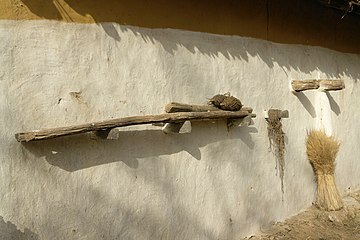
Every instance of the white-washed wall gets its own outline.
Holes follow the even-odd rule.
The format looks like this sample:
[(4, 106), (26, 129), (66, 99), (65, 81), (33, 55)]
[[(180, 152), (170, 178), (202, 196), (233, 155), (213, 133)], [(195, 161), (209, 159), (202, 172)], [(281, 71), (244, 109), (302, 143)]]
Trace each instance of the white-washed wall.
[[(52, 21), (3, 21), (0, 25), (0, 215), (3, 219), (2, 227), (8, 236), (31, 236), (35, 239), (238, 239), (252, 234), (274, 221), (282, 220), (311, 205), (314, 198), (315, 183), (312, 170), (306, 159), (304, 142), (307, 129), (315, 127), (318, 121), (317, 90), (293, 95), (288, 84), (292, 79), (343, 78), (347, 87), (344, 91), (329, 93), (332, 130), (342, 143), (337, 165), (336, 176), (341, 193), (360, 187), (359, 171), (360, 111), (358, 107), (360, 100), (360, 60), (358, 55), (345, 54), (321, 48), (297, 45), (282, 45), (255, 39), (165, 29), (153, 30), (114, 24), (69, 24)], [(117, 140), (91, 140), (87, 134), (25, 144), (17, 143), (13, 134), (21, 131), (70, 125), (125, 116), (163, 113), (163, 105), (172, 101), (200, 104), (215, 94), (229, 91), (258, 114), (252, 126), (227, 130), (225, 122), (207, 123), (194, 123), (191, 134), (165, 135), (158, 129), (148, 126), (120, 129)], [(272, 108), (288, 109), (291, 117), (283, 120), (286, 142), (285, 193), (282, 200), (280, 179), (277, 173), (275, 157), (269, 149), (266, 124), (262, 110)], [(78, 92), (78, 98), (71, 92)]]

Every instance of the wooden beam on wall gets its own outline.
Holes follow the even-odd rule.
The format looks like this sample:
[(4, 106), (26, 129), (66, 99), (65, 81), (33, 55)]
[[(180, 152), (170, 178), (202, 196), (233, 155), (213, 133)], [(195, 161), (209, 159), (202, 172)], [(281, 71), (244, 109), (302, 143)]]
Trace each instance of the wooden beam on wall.
[(319, 84), (317, 80), (293, 80), (291, 84), (294, 91), (298, 92), (308, 90), (314, 89), (318, 89), (319, 88)]
[(318, 89), (328, 91), (336, 91), (341, 90), (345, 88), (345, 84), (343, 80), (293, 80), (291, 83), (292, 88), (295, 92), (299, 92), (309, 90)]
[[(48, 129), (17, 133), (15, 136), (16, 140), (20, 142), (27, 142), (37, 140), (41, 140), (54, 138), (64, 136), (78, 134), (87, 132), (105, 130), (120, 127), (134, 125), (158, 123), (167, 123), (176, 122), (174, 123), (183, 122), (188, 120), (195, 121), (207, 121), (225, 119), (238, 119), (243, 118), (249, 115), (249, 112), (240, 110), (235, 112), (219, 110), (220, 111), (200, 112), (184, 112), (168, 113), (156, 115), (138, 116), (127, 117), (103, 121), (72, 126)], [(252, 118), (256, 116), (255, 114), (251, 114)]]
[(341, 90), (345, 88), (345, 85), (343, 80), (321, 80), (319, 81), (320, 89), (327, 91), (336, 91)]

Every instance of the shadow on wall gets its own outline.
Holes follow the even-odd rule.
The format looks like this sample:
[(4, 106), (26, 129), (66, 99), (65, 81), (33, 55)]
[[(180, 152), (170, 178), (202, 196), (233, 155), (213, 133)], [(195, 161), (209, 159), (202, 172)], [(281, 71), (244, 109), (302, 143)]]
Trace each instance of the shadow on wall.
[(302, 92), (294, 92), (293, 94), (295, 95), (303, 106), (311, 116), (312, 118), (316, 118), (316, 111), (313, 105), (307, 96)]
[[(296, 96), (305, 109), (310, 115), (312, 118), (316, 118), (317, 117), (315, 108), (314, 107), (309, 98), (302, 92), (293, 92), (294, 96)], [(332, 93), (326, 92), (327, 97), (329, 101), (331, 110), (338, 116), (340, 115), (341, 111), (340, 107), (331, 94)]]
[(21, 231), (17, 229), (17, 227), (12, 223), (8, 221), (9, 222), (5, 222), (2, 216), (0, 216), (0, 239), (3, 240), (16, 240), (20, 239), (29, 240), (38, 240), (39, 238), (39, 236), (28, 229), (25, 228), (24, 232)]
[(336, 102), (332, 96), (329, 92), (326, 92), (326, 94), (329, 100), (331, 110), (338, 116), (340, 115), (341, 111), (340, 107), (337, 102)]
[[(239, 139), (250, 149), (254, 149), (254, 143), (250, 133), (257, 133), (257, 129), (253, 127), (240, 127), (232, 128), (229, 133), (224, 122), (222, 128), (214, 128), (217, 124), (206, 123), (198, 124), (194, 123), (191, 134), (166, 135), (160, 130), (126, 131), (119, 131), (119, 136), (118, 140), (91, 140), (87, 134), (78, 135), (43, 141), (33, 142), (23, 144), (24, 147), (38, 157), (45, 157), (50, 164), (71, 172), (94, 166), (121, 161), (131, 168), (138, 168), (141, 158), (156, 157), (173, 154), (186, 151), (196, 159), (201, 161), (201, 153), (200, 148), (209, 144), (231, 139)], [(154, 143), (149, 146), (149, 142)]]
[[(101, 21), (105, 11), (109, 16), (122, 16), (127, 17), (126, 12), (117, 13), (118, 9), (113, 1), (96, 3), (92, 2), (76, 1), (68, 0), (69, 6), (64, 0), (48, 1), (41, 1), (46, 5), (42, 6), (38, 1), (28, 0), (23, 0), (27, 7), (32, 11), (41, 16), (48, 18), (55, 18), (62, 11), (63, 18), (69, 18), (69, 21), (76, 21), (75, 16), (84, 16), (88, 16), (90, 22), (96, 22), (104, 31), (107, 35), (116, 41), (121, 41), (121, 36), (125, 33), (130, 33), (137, 37), (141, 37), (145, 43), (153, 44), (158, 43), (170, 54), (174, 54), (180, 48), (185, 48), (190, 52), (194, 54), (201, 54), (213, 58), (217, 58), (223, 55), (227, 60), (237, 59), (249, 61), (249, 58), (259, 58), (271, 68), (275, 65), (278, 65), (286, 71), (294, 70), (307, 74), (312, 74), (317, 71), (325, 73), (329, 79), (340, 79), (345, 75), (349, 76), (356, 81), (360, 80), (360, 73), (357, 69), (357, 64), (360, 60), (358, 55), (351, 55), (346, 62), (341, 62), (337, 59), (338, 55), (334, 52), (326, 52), (320, 48), (308, 47), (307, 49), (300, 45), (282, 45), (277, 44), (269, 45), (264, 41), (262, 45), (250, 38), (225, 37), (220, 35), (202, 35), (191, 32), (187, 32), (168, 29), (169, 30), (150, 29), (120, 25), (116, 23), (102, 23), (97, 20), (98, 15)], [(143, 18), (147, 19), (154, 15), (150, 12), (146, 12), (151, 6), (135, 4), (120, 1), (120, 6), (125, 6), (130, 5), (139, 8), (138, 11), (143, 12)], [(339, 46), (347, 44), (345, 40), (338, 44)], [(82, 9), (80, 15), (74, 9)], [(333, 35), (327, 37), (330, 39), (337, 38)], [(112, 18), (104, 20), (117, 22)], [(258, 37), (250, 34), (245, 33), (245, 36), (249, 36)], [(329, 66), (331, 59), (334, 64)], [(74, 13), (70, 15), (69, 8)], [(160, 19), (159, 22), (164, 22), (164, 19)], [(47, 9), (53, 9), (48, 12)], [(182, 18), (178, 21), (184, 21)], [(58, 5), (54, 4), (58, 1)], [(64, 3), (62, 6), (60, 2)], [(132, 16), (136, 18), (139, 16)]]
[[(171, 161), (167, 158), (160, 157), (184, 151), (192, 155), (197, 160), (214, 162), (210, 165), (232, 166), (246, 179), (261, 173), (257, 171), (259, 162), (245, 154), (240, 154), (246, 151), (253, 152), (254, 144), (251, 133), (257, 133), (257, 129), (253, 127), (232, 128), (228, 133), (225, 122), (220, 121), (215, 123), (194, 123), (191, 134), (171, 135), (166, 135), (157, 130), (152, 130), (119, 132), (119, 140), (91, 140), (85, 135), (72, 136), (44, 141), (32, 142), (22, 145), (37, 158), (44, 156), (49, 163), (71, 172), (108, 163), (121, 161), (131, 168), (138, 168), (143, 158), (154, 162), (150, 165), (158, 167), (133, 172), (134, 181), (130, 188), (134, 194), (145, 186), (141, 179), (146, 179), (146, 185), (151, 187), (154, 192), (147, 193), (149, 197), (154, 197), (165, 200), (165, 206), (172, 206), (160, 213), (157, 207), (147, 209), (145, 212), (138, 210), (138, 204), (144, 204), (140, 198), (134, 202), (128, 203), (127, 189), (115, 183), (112, 187), (112, 191), (117, 192), (116, 199), (102, 187), (79, 179), (70, 177), (66, 179), (67, 185), (73, 190), (77, 185), (76, 196), (82, 196), (83, 201), (77, 201), (75, 197), (68, 201), (66, 193), (59, 196), (64, 199), (55, 201), (47, 214), (48, 219), (47, 224), (53, 224), (52, 219), (71, 219), (68, 221), (82, 223), (66, 230), (60, 230), (62, 235), (67, 231), (73, 231), (76, 236), (97, 236), (110, 233), (109, 239), (192, 239), (196, 235), (200, 239), (233, 239), (238, 230), (233, 229), (241, 224), (232, 219), (235, 211), (224, 196), (228, 194), (224, 184), (230, 188), (236, 188), (236, 183), (229, 178), (223, 176), (221, 171), (210, 171), (211, 181), (210, 194), (203, 196), (206, 201), (217, 203), (216, 212), (223, 212), (224, 219), (217, 220), (225, 225), (221, 233), (216, 233), (207, 227), (201, 218), (201, 214), (190, 212), (189, 206), (179, 199), (184, 193), (177, 182), (173, 180), (171, 173), (167, 176), (160, 172), (164, 165), (158, 161)], [(242, 200), (237, 207), (244, 210), (245, 218), (263, 222), (267, 220), (265, 216), (273, 213), (269, 205), (271, 201), (255, 201), (266, 197), (266, 192), (247, 190), (251, 193), (238, 192), (234, 195), (241, 195)], [(216, 159), (202, 159), (200, 148), (210, 144), (224, 141), (222, 144), (215, 145), (207, 150), (208, 154)], [(229, 151), (234, 145), (227, 146), (226, 141), (231, 139), (238, 147), (234, 153), (234, 158), (228, 158), (220, 151)], [(260, 216), (257, 212), (258, 208), (270, 210)], [(192, 199), (202, 199), (200, 191), (195, 193)], [(194, 205), (202, 208), (203, 201), (193, 201)], [(62, 191), (66, 191), (66, 186), (61, 186)], [(216, 199), (211, 199), (212, 192)], [(262, 180), (259, 174), (259, 181), (264, 181)]]
[(324, 7), (314, 0), (262, 1), (264, 0), (242, 1), (229, 0), (225, 1), (218, 0), (210, 1), (200, 0), (195, 2), (190, 0), (172, 1), (161, 0), (157, 1), (135, 0), (137, 1), (121, 0), (87, 1), (63, 0), (22, 0), (27, 9), (37, 18), (55, 19), (70, 22), (82, 22), (89, 23), (114, 22), (124, 25), (129, 25), (153, 28), (170, 28), (230, 35), (248, 36), (283, 43), (310, 44), (308, 45), (322, 46), (347, 52), (360, 52), (359, 42), (360, 36), (357, 31), (360, 26), (359, 17), (350, 14), (341, 20), (342, 12), (329, 8)]
[[(337, 11), (319, 5), (313, 0), (307, 0), (305, 5), (299, 0), (285, 1), (271, 1), (273, 5), (268, 6), (272, 20), (267, 20), (266, 15), (266, 4), (264, 0), (249, 4), (241, 1), (204, 1), (200, 2), (176, 1), (176, 3), (168, 3), (169, 1), (144, 2), (138, 1), (119, 1), (109, 0), (98, 2), (99, 1), (49, 0), (23, 0), (26, 7), (35, 15), (49, 19), (61, 19), (71, 22), (97, 22), (110, 37), (117, 41), (121, 41), (121, 33), (130, 32), (137, 36), (141, 36), (146, 43), (152, 43), (159, 42), (167, 52), (173, 54), (178, 48), (183, 47), (193, 53), (200, 53), (214, 58), (222, 55), (229, 59), (240, 59), (248, 61), (249, 57), (259, 57), (270, 67), (277, 64), (285, 70), (294, 70), (306, 73), (317, 71), (326, 73), (328, 78), (340, 78), (344, 75), (350, 76), (357, 82), (360, 78), (360, 72), (353, 70), (360, 59), (355, 54), (351, 61), (345, 63), (337, 62), (339, 66), (329, 66), (327, 61), (320, 59), (329, 59), (329, 53), (314, 61), (320, 49), (308, 47), (308, 51), (304, 53), (304, 46), (298, 46), (298, 54), (291, 54), (297, 46), (289, 46), (289, 52), (282, 46), (283, 52), (273, 52), (278, 46), (269, 47), (264, 43), (263, 49), (258, 49), (258, 42), (253, 46), (253, 39), (242, 39), (243, 43), (239, 46), (240, 41), (234, 41), (234, 37), (227, 37), (216, 35), (207, 35), (205, 42), (203, 35), (170, 30), (165, 34), (159, 34), (157, 29), (144, 29), (137, 27), (128, 27), (123, 25), (131, 25), (156, 28), (173, 28), (186, 30), (218, 33), (224, 30), (224, 34), (246, 36), (286, 43), (296, 43), (323, 46), (341, 50), (349, 46), (359, 47), (360, 35), (357, 30), (360, 26), (360, 16), (350, 16), (340, 21), (341, 11), (337, 17)], [(301, 41), (283, 40), (277, 41), (276, 36), (290, 35), (283, 38), (303, 39)], [(241, 33), (232, 32), (230, 26), (235, 23), (240, 24), (236, 29), (241, 29)], [(314, 36), (322, 36), (324, 39), (318, 39), (312, 44), (310, 39)], [(291, 11), (296, 11), (302, 9), (303, 16), (299, 18), (299, 13), (290, 14)], [(316, 7), (319, 16), (311, 12), (312, 7)], [(267, 32), (269, 28), (274, 25), (274, 32)], [(275, 18), (277, 13), (281, 13), (281, 19)], [(334, 51), (333, 62), (338, 61)], [(208, 13), (204, 9), (213, 9)], [(325, 45), (336, 40), (332, 45)], [(328, 31), (324, 34), (318, 34), (323, 31)], [(360, 52), (359, 48), (352, 52)], [(193, 20), (196, 16), (201, 18)], [(301, 22), (305, 19), (309, 21)], [(264, 24), (268, 21), (268, 25)]]
[[(213, 58), (217, 58), (222, 56), (229, 60), (238, 59), (248, 62), (250, 58), (259, 58), (271, 68), (278, 64), (285, 72), (293, 70), (307, 74), (314, 74), (314, 72), (321, 72), (325, 73), (327, 78), (332, 79), (340, 79), (345, 75), (350, 77), (357, 82), (360, 80), (360, 72), (357, 70), (360, 59), (359, 55), (350, 55), (345, 63), (338, 59), (338, 52), (324, 51), (325, 49), (314, 47), (298, 45), (286, 45), (274, 44), (270, 45), (265, 41), (261, 42), (248, 38), (226, 37), (218, 35), (202, 35), (189, 32), (181, 32), (173, 30), (169, 30), (165, 35), (157, 33), (164, 30), (143, 29), (143, 28), (123, 26), (112, 23), (102, 23), (100, 25), (108, 35), (116, 40), (121, 40), (121, 33), (129, 32), (136, 36), (141, 36), (145, 43), (154, 44), (157, 42), (161, 43), (162, 47), (169, 53), (174, 55), (177, 49), (182, 47), (194, 54), (201, 54)], [(331, 67), (328, 62), (332, 62)]]

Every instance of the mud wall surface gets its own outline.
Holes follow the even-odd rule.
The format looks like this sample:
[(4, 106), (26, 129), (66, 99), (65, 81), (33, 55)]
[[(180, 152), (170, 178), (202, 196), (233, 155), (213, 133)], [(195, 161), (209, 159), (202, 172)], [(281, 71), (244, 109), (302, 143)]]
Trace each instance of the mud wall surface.
[(301, 44), (325, 47), (340, 51), (360, 54), (360, 48), (360, 16), (349, 13), (345, 18), (341, 19), (344, 12), (323, 6), (316, 0), (280, 0), (276, 1), (264, 0), (214, 0), (210, 1), (204, 0), (193, 1), (189, 0), (173, 1), (159, 0), (155, 1), (141, 0), (114, 0), (92, 1), (60, 0), (0, 0), (0, 19), (24, 20), (33, 19), (44, 19), (59, 20), (69, 22), (94, 23), (113, 22), (124, 25), (130, 25), (151, 28), (168, 28), (219, 34), (245, 36), (263, 39), (281, 43)]
[[(114, 23), (82, 24), (43, 20), (29, 21), (1, 20), (0, 25), (0, 188), (2, 227), (7, 236), (18, 236), (36, 239), (238, 239), (252, 234), (274, 221), (282, 220), (311, 205), (314, 198), (315, 184), (312, 170), (306, 159), (304, 142), (307, 130), (325, 122), (342, 142), (336, 169), (336, 178), (341, 194), (360, 187), (358, 156), (360, 151), (357, 145), (360, 137), (356, 130), (360, 128), (358, 107), (360, 92), (359, 55), (342, 53), (322, 48), (299, 45), (276, 44), (272, 42), (236, 36), (227, 36), (168, 29), (151, 29), (121, 25)], [(172, 101), (201, 104), (215, 94), (229, 91), (258, 114), (252, 126), (227, 129), (226, 122), (204, 123), (193, 123), (191, 133), (179, 135), (164, 135), (158, 127), (140, 126), (116, 130), (114, 140), (93, 140), (86, 134), (24, 144), (17, 143), (13, 134), (21, 131), (70, 125), (127, 116), (163, 113), (163, 106)], [(266, 123), (261, 112), (272, 107), (289, 110), (290, 118), (283, 120), (283, 129), (286, 134), (285, 173), (283, 195), (273, 152), (269, 148)], [(291, 79), (310, 79), (314, 78), (344, 79), (346, 90), (326, 94), (330, 108), (323, 109), (317, 100), (319, 91), (292, 94), (289, 87)]]

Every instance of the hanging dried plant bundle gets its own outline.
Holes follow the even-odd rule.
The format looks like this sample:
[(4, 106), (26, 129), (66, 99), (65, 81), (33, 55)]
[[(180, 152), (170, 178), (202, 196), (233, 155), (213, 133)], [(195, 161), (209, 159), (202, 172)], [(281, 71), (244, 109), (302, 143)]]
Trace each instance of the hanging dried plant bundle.
[(277, 163), (277, 167), (278, 169), (281, 182), (281, 190), (283, 194), (284, 192), (284, 183), (285, 161), (285, 134), (282, 129), (282, 126), (281, 119), (278, 114), (277, 115), (275, 111), (269, 111), (268, 114), (268, 118), (266, 119), (267, 123), (268, 136), (270, 144), (270, 148), (273, 149), (276, 157)]
[(209, 104), (210, 104), (223, 110), (235, 111), (239, 111), (242, 107), (243, 106), (240, 100), (230, 95), (230, 93), (226, 93), (224, 94), (220, 94), (216, 95), (209, 100)]
[(330, 211), (338, 210), (343, 207), (343, 203), (341, 197), (337, 188), (334, 176), (335, 168), (335, 161), (337, 154), (339, 150), (340, 144), (335, 138), (331, 136), (327, 136), (324, 131), (315, 130), (311, 130), (308, 134), (306, 144), (307, 150), (307, 154), (309, 161), (313, 168), (314, 172), (316, 176), (317, 186), (317, 193), (315, 205), (319, 208), (323, 210)]

